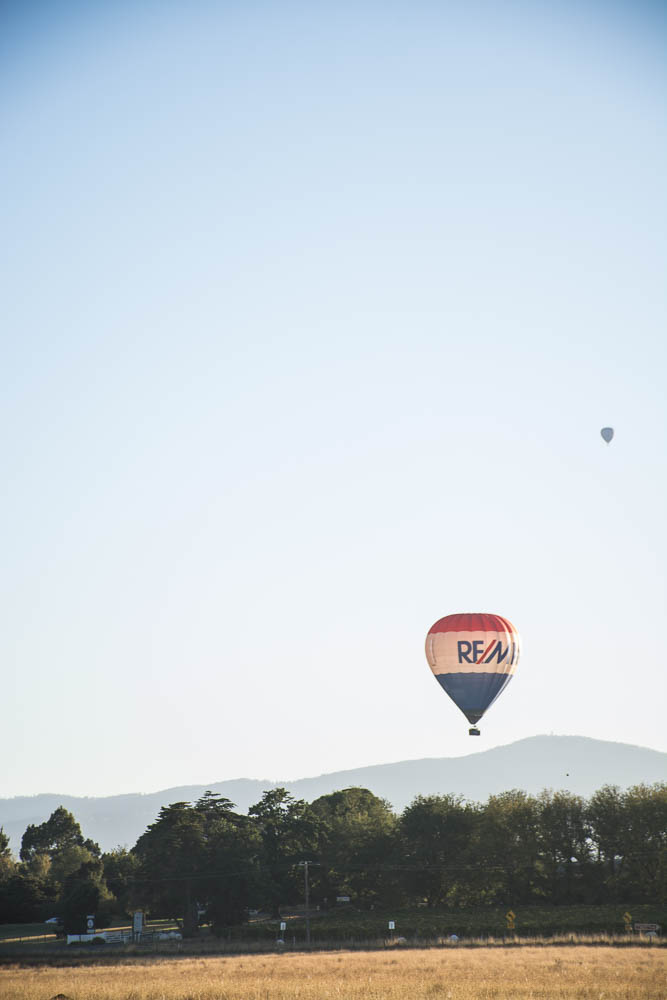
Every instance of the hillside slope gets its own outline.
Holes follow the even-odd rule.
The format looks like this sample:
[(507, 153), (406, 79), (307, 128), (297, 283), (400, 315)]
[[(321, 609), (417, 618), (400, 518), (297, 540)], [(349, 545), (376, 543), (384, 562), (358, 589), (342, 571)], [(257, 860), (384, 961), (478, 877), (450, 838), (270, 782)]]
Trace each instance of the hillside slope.
[(0, 825), (10, 837), (16, 853), (27, 824), (43, 822), (60, 804), (76, 815), (86, 837), (91, 837), (107, 850), (119, 845), (132, 846), (149, 823), (153, 822), (162, 806), (177, 801), (194, 801), (208, 788), (232, 800), (242, 812), (259, 800), (264, 790), (283, 784), (296, 796), (310, 801), (333, 790), (360, 785), (387, 799), (399, 812), (417, 795), (457, 793), (472, 801), (484, 801), (489, 795), (515, 787), (535, 794), (545, 788), (564, 789), (587, 796), (606, 783), (622, 787), (667, 780), (667, 754), (646, 748), (576, 736), (552, 736), (542, 735), (461, 757), (414, 760), (371, 766), (285, 782), (240, 779), (171, 788), (152, 793), (120, 795), (99, 798), (49, 794), (0, 800)]

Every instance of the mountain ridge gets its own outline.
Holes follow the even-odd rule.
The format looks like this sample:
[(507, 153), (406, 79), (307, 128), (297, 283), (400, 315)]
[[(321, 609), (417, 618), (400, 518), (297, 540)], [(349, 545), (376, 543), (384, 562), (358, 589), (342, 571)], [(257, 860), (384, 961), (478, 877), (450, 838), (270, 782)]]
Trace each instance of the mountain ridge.
[(667, 753), (633, 745), (578, 736), (539, 735), (457, 757), (433, 757), (371, 765), (286, 781), (240, 778), (201, 784), (179, 785), (148, 793), (135, 792), (102, 797), (44, 793), (0, 799), (0, 826), (4, 828), (16, 853), (27, 824), (43, 822), (59, 804), (70, 810), (81, 824), (84, 835), (98, 842), (105, 851), (119, 845), (132, 846), (140, 835), (157, 816), (161, 807), (175, 801), (194, 801), (209, 789), (232, 800), (243, 813), (268, 789), (285, 786), (295, 796), (309, 801), (342, 787), (361, 786), (388, 800), (399, 812), (418, 795), (456, 793), (471, 801), (485, 801), (489, 795), (516, 787), (534, 795), (546, 788), (562, 788), (587, 797), (604, 784), (624, 786), (667, 780)]

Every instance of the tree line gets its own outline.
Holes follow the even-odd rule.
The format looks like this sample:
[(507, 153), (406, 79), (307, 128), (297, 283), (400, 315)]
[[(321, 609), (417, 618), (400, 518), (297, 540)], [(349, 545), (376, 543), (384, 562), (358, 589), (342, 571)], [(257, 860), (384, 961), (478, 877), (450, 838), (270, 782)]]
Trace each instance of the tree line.
[(501, 905), (654, 902), (665, 898), (667, 887), (667, 783), (628, 788), (604, 786), (588, 799), (565, 791), (546, 791), (535, 797), (517, 789), (491, 796), (485, 804), (471, 803), (456, 795), (419, 796), (400, 814), (366, 788), (350, 788), (324, 795), (309, 804), (280, 787), (269, 791), (243, 816), (227, 798), (208, 792), (194, 803), (176, 802), (164, 807), (131, 849), (121, 847), (106, 853), (84, 836), (75, 817), (61, 806), (43, 824), (27, 826), (17, 860), (10, 851), (8, 839), (0, 827), (0, 923), (31, 922), (58, 914), (69, 932), (83, 931), (86, 914), (95, 913), (99, 927), (140, 907), (155, 917), (177, 918), (186, 934), (195, 934), (200, 921), (210, 923), (215, 933), (243, 923), (252, 909), (278, 917), (282, 910), (304, 904), (304, 860), (309, 862), (310, 904), (325, 909), (335, 906), (338, 897), (348, 897), (360, 910), (419, 906), (450, 909)]

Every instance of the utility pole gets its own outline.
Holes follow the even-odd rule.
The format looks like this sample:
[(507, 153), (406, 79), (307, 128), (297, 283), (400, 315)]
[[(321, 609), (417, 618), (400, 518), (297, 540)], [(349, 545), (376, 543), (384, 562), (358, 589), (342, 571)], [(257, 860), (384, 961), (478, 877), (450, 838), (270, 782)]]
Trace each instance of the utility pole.
[(308, 875), (309, 871), (309, 865), (318, 864), (307, 860), (297, 864), (305, 869), (304, 870), (305, 906), (306, 939), (306, 944), (310, 944), (310, 923), (309, 900), (309, 879)]
[(305, 916), (306, 924), (306, 943), (310, 945), (310, 926), (309, 903), (309, 887), (308, 874), (309, 862), (305, 860), (304, 865), (305, 895), (305, 902), (306, 912)]

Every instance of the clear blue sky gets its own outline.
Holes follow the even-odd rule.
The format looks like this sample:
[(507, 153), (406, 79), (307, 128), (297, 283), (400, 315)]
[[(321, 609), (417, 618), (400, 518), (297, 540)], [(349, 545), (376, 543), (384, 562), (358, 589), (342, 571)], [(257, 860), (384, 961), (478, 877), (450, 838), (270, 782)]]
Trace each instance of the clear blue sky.
[[(0, 796), (52, 792), (107, 794), (243, 776), (289, 778), (390, 760), (469, 753), (539, 732), (574, 733), (665, 749), (667, 302), (665, 287), (667, 139), (664, 7), (647, 3), (427, 2), (27, 3), (3, 4), (0, 86), (2, 211), (2, 560)], [(431, 677), (422, 646), (429, 625), (449, 612), (480, 610), (505, 614), (522, 632), (524, 651), (516, 676), (471, 742), (465, 720)], [(617, 429), (609, 448), (598, 435), (606, 423)]]

